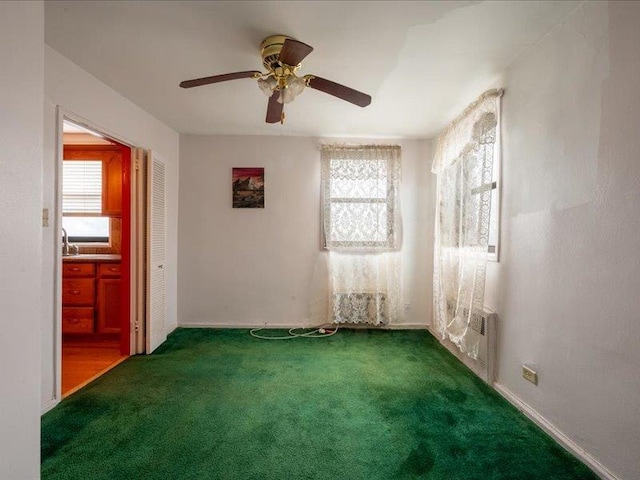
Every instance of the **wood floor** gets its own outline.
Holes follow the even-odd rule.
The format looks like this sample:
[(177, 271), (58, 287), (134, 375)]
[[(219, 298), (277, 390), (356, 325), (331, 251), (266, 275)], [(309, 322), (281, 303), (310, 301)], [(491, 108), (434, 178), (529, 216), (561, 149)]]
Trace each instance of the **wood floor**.
[(90, 336), (74, 336), (68, 335), (63, 337), (62, 348), (62, 394), (63, 398), (78, 390), (126, 359), (127, 357), (120, 354), (119, 341), (117, 336), (96, 337)]

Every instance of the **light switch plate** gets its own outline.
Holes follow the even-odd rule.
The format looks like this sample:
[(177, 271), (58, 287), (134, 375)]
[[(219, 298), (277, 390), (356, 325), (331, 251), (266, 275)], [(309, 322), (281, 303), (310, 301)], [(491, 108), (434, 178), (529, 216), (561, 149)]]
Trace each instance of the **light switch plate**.
[(526, 365), (522, 365), (522, 377), (535, 385), (539, 384), (538, 383), (538, 379), (537, 372), (530, 367)]

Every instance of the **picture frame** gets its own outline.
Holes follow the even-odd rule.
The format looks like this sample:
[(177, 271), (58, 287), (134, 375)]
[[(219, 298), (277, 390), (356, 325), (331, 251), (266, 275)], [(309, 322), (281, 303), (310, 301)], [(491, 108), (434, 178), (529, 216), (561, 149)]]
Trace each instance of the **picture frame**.
[(264, 208), (264, 167), (234, 167), (232, 170), (232, 208)]

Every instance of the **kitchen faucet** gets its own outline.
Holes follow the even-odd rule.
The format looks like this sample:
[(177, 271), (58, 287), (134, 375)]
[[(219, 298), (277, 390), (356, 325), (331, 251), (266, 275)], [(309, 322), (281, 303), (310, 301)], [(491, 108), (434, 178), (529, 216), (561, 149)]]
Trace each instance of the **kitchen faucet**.
[(75, 255), (79, 255), (79, 249), (78, 245), (69, 243), (69, 238), (65, 229), (66, 228), (62, 228), (63, 236), (63, 256)]
[(63, 255), (69, 255), (69, 245), (67, 232), (64, 227), (63, 229), (62, 227), (63, 237)]

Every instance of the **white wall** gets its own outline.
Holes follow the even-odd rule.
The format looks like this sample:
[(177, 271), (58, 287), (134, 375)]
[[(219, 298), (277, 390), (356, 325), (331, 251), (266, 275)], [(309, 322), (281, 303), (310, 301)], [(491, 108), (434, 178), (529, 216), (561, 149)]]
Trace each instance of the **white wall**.
[[(272, 326), (311, 326), (324, 321), (320, 316), (326, 301), (326, 267), (320, 245), (320, 138), (261, 136), (185, 136), (180, 139), (180, 199), (179, 222), (178, 318), (181, 325), (253, 326), (267, 323)], [(433, 194), (430, 183), (429, 142), (415, 140), (398, 142), (402, 145), (402, 205), (404, 225), (404, 255), (406, 299), (410, 306), (405, 323), (426, 325), (431, 316), (431, 285)], [(232, 209), (231, 204), (231, 168), (242, 167), (265, 167), (265, 209)]]
[[(178, 203), (178, 134), (165, 125), (51, 48), (45, 47), (44, 55), (45, 65), (45, 113), (44, 206), (55, 215), (55, 197), (56, 105), (87, 120), (102, 131), (130, 144), (156, 151), (166, 160), (167, 198), (167, 253), (165, 265), (167, 278), (167, 323), (170, 331), (177, 326), (177, 225)], [(41, 399), (43, 410), (55, 404), (54, 357), (54, 244), (57, 233), (53, 227), (45, 230), (43, 249), (43, 284), (42, 288), (43, 304), (42, 329), (43, 333), (42, 350), (42, 378)]]
[[(504, 131), (502, 253), (498, 268), (499, 288), (499, 382), (542, 415), (609, 470), (622, 479), (638, 478), (640, 467), (640, 376), (639, 320), (640, 303), (640, 162), (637, 157), (640, 150), (640, 2), (586, 2), (530, 52), (506, 71), (503, 107)], [(522, 363), (532, 363), (540, 374), (538, 387), (521, 378)]]
[(39, 410), (40, 336), (41, 303), (39, 286), (41, 279), (41, 230), (43, 95), (44, 74), (43, 70), (44, 6), (42, 2), (0, 2), (0, 204), (2, 208), (2, 220), (0, 224), (0, 262), (3, 272), (0, 288), (0, 302), (2, 314), (0, 334), (0, 478), (16, 480), (32, 480), (39, 477), (39, 445), (40, 433)]

